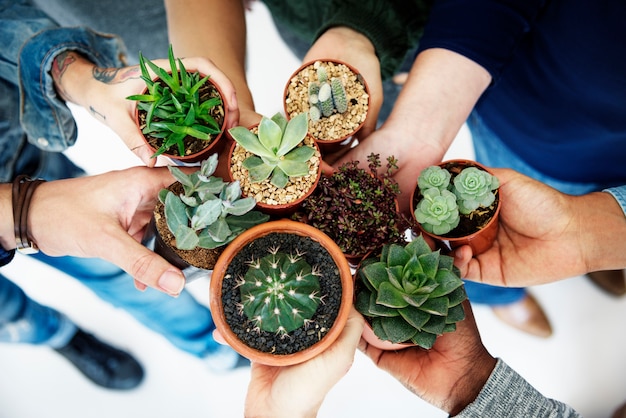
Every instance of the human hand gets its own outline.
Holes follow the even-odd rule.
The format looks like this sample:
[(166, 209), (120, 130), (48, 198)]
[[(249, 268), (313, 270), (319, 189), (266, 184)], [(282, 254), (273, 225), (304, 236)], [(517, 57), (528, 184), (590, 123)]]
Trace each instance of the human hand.
[(173, 183), (174, 179), (166, 168), (136, 167), (104, 174), (43, 183), (35, 191), (29, 208), (28, 229), (34, 241), (43, 252), (51, 256), (70, 255), (80, 257), (97, 257), (116, 264), (134, 278), (136, 287), (141, 291), (149, 286), (174, 296), (179, 294), (185, 283), (182, 273), (158, 255), (140, 244), (146, 226), (151, 218), (158, 192)]
[(362, 341), (359, 347), (379, 368), (388, 372), (412, 392), (424, 400), (452, 415), (456, 415), (476, 399), (488, 379), (496, 364), (496, 359), (489, 354), (482, 343), (469, 302), (465, 300), (464, 305), (466, 318), (457, 324), (457, 330), (438, 337), (432, 349), (428, 350), (417, 347), (406, 348), (398, 351), (387, 351), (378, 349)]
[(278, 418), (285, 417), (294, 418), (315, 417), (327, 393), (347, 372), (353, 363), (355, 351), (363, 329), (364, 319), (356, 310), (352, 308), (344, 330), (332, 346), (319, 355), (305, 362), (296, 365), (281, 367), (269, 366), (256, 363), (252, 364), (250, 381), (245, 404), (245, 416), (249, 418), (258, 418), (265, 417)]
[(359, 71), (367, 83), (370, 93), (370, 100), (367, 119), (357, 134), (358, 138), (364, 138), (374, 131), (383, 99), (383, 94), (380, 64), (373, 45), (366, 36), (348, 27), (333, 27), (324, 32), (311, 47), (303, 59), (303, 62), (326, 59), (333, 59), (347, 63)]
[[(140, 79), (141, 73), (139, 66), (116, 68), (98, 68), (85, 58), (73, 51), (66, 51), (55, 58), (52, 73), (59, 95), (65, 100), (82, 106), (95, 118), (109, 127), (122, 139), (129, 149), (137, 155), (143, 163), (150, 167), (155, 165), (156, 159), (151, 157), (154, 152), (144, 142), (142, 133), (133, 120), (137, 102), (126, 99), (130, 95), (142, 93), (146, 86), (144, 81)], [(230, 81), (208, 58), (182, 58), (186, 69), (210, 75), (211, 79), (221, 87), (228, 110), (228, 118), (225, 129), (235, 126), (239, 119), (238, 103), (233, 85)], [(165, 59), (152, 60), (158, 66), (165, 69), (170, 69), (169, 60)]]
[(503, 286), (527, 286), (545, 283), (598, 270), (622, 269), (626, 264), (626, 246), (621, 238), (626, 230), (623, 212), (611, 194), (598, 192), (582, 196), (572, 196), (564, 194), (544, 184), (512, 170), (491, 168), (500, 181), (500, 197), (502, 204), (499, 217), (499, 230), (493, 246), (485, 252), (473, 258), (471, 249), (467, 246), (455, 249), (455, 263), (467, 279)]

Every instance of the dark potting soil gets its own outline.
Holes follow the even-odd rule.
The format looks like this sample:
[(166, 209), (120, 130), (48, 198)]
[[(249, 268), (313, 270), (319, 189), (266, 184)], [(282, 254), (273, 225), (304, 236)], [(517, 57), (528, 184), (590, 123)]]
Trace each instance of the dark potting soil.
[[(259, 351), (277, 354), (292, 354), (303, 350), (317, 343), (330, 330), (336, 319), (341, 302), (342, 293), (341, 282), (339, 272), (329, 252), (317, 242), (308, 237), (285, 233), (271, 233), (250, 243), (239, 252), (228, 267), (222, 285), (222, 301), (226, 320), (235, 335), (249, 346)], [(239, 289), (235, 285), (235, 278), (245, 275), (248, 268), (247, 261), (267, 255), (269, 247), (279, 247), (284, 251), (299, 251), (311, 266), (317, 265), (320, 272), (319, 280), (321, 289), (322, 300), (312, 319), (313, 323), (301, 327), (283, 336), (258, 329), (237, 306), (241, 301)]]

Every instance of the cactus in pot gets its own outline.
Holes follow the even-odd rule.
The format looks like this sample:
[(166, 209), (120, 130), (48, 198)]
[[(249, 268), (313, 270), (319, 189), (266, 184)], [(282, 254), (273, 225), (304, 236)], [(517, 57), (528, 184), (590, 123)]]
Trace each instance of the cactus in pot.
[(379, 339), (396, 343), (411, 343), (427, 349), (432, 347), (438, 335), (456, 330), (456, 322), (465, 318), (462, 303), (466, 297), (459, 271), (453, 264), (453, 258), (432, 250), (420, 234), (416, 239), (405, 245), (391, 244), (384, 246), (379, 257), (365, 259), (357, 270), (357, 285), (355, 308), (364, 315)]
[(280, 252), (278, 246), (268, 249), (269, 254), (261, 258), (250, 261), (245, 276), (241, 277), (239, 283), (242, 303), (241, 308), (246, 315), (258, 328), (284, 336), (288, 333), (308, 323), (315, 312), (321, 300), (320, 294), (319, 272), (316, 266), (310, 266), (299, 252), (291, 253)]

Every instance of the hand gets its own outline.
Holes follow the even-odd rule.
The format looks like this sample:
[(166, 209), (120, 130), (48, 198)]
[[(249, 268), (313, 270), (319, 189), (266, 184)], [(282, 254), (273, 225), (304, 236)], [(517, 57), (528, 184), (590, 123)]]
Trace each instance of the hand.
[(303, 59), (303, 62), (325, 59), (335, 59), (346, 63), (357, 69), (363, 76), (369, 88), (370, 94), (370, 101), (367, 119), (357, 136), (363, 138), (369, 135), (375, 129), (383, 98), (382, 81), (380, 71), (380, 64), (373, 45), (366, 36), (348, 27), (333, 27), (324, 32), (311, 47)]
[(361, 335), (364, 323), (361, 315), (353, 307), (348, 320), (342, 333), (332, 346), (316, 357), (303, 363), (291, 366), (277, 367), (253, 363), (251, 371), (251, 379), (248, 389), (245, 406), (245, 417), (269, 417), (273, 418), (288, 417), (292, 418), (315, 417), (327, 393), (347, 372), (353, 363), (355, 351)]
[(476, 398), (487, 381), (496, 364), (496, 359), (491, 356), (483, 345), (469, 304), (466, 300), (464, 306), (466, 318), (457, 324), (457, 330), (438, 337), (432, 349), (428, 350), (417, 347), (412, 347), (397, 351), (384, 351), (369, 345), (363, 341), (358, 347), (380, 368), (388, 372), (412, 392), (426, 401), (452, 415), (456, 415)]
[(494, 245), (487, 251), (473, 258), (469, 246), (461, 247), (455, 250), (455, 263), (466, 278), (495, 285), (510, 286), (527, 286), (545, 283), (598, 270), (622, 269), (626, 264), (626, 246), (621, 238), (626, 231), (623, 212), (613, 197), (607, 193), (593, 193), (582, 196), (572, 196), (564, 194), (542, 183), (509, 169), (494, 169), (493, 171), (500, 181), (500, 198), (502, 202), (499, 221), (499, 230)]
[(80, 257), (98, 257), (115, 264), (134, 277), (137, 288), (142, 290), (149, 286), (174, 296), (179, 294), (185, 283), (182, 273), (159, 256), (140, 244), (146, 226), (151, 218), (159, 190), (173, 183), (174, 179), (166, 168), (135, 167), (119, 171), (115, 171), (99, 175), (47, 182), (40, 185), (34, 193), (29, 210), (28, 227), (32, 237), (42, 251), (51, 256), (70, 255)]
[[(142, 93), (146, 83), (140, 79), (141, 73), (139, 66), (119, 68), (98, 68), (85, 58), (73, 51), (68, 51), (56, 57), (52, 72), (58, 92), (63, 99), (79, 105), (87, 109), (92, 116), (111, 128), (140, 159), (145, 164), (150, 167), (155, 165), (157, 159), (151, 158), (153, 152), (145, 143), (141, 132), (134, 121), (136, 102), (126, 99), (129, 95)], [(203, 58), (182, 58), (186, 70), (192, 71), (196, 70), (211, 77), (214, 82), (220, 86), (228, 106), (229, 114), (225, 129), (235, 126), (239, 119), (238, 103), (233, 85), (230, 81), (210, 60)], [(152, 60), (158, 66), (165, 69), (170, 69), (169, 60), (165, 59)]]

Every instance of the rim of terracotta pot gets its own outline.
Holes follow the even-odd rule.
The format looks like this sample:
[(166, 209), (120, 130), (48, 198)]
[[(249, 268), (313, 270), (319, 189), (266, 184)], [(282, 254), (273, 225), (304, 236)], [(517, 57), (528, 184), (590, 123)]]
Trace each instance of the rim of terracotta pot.
[[(215, 137), (206, 148), (196, 153), (185, 156), (181, 156), (164, 153), (161, 155), (175, 161), (183, 163), (196, 163), (207, 159), (210, 154), (221, 151), (220, 145), (223, 145), (222, 136), (223, 138), (229, 113), (227, 100), (220, 86), (209, 78), (207, 82), (214, 86), (221, 98), (224, 111), (224, 118), (221, 127), (221, 132), (215, 136)], [(135, 123), (141, 133), (139, 126), (139, 111), (138, 102), (134, 101), (134, 117)], [(148, 143), (148, 141), (142, 133), (142, 137), (145, 143), (154, 154), (157, 150)], [(148, 91), (147, 87), (142, 90), (142, 94), (144, 94)], [(151, 80), (155, 81), (161, 78), (156, 76)], [(199, 73), (202, 78), (206, 76), (204, 73)], [(171, 71), (167, 72), (171, 74)]]
[[(291, 202), (277, 205), (271, 205), (261, 201), (257, 201), (257, 209), (269, 215), (276, 217), (287, 217), (296, 211), (298, 208), (307, 197), (311, 195), (316, 188), (321, 178), (322, 172), (322, 159), (320, 147), (317, 141), (313, 140), (313, 144), (316, 150), (320, 155), (320, 160), (315, 180), (311, 188), (303, 195), (299, 198)], [(232, 164), (230, 164), (234, 151), (238, 144), (228, 133), (228, 139), (229, 146), (227, 156), (227, 175), (230, 182), (235, 181), (230, 168)], [(255, 128), (259, 124), (256, 124), (248, 128), (250, 130)], [(246, 193), (242, 189), (242, 195)]]
[[(347, 262), (338, 246), (325, 234), (317, 229), (303, 223), (285, 219), (271, 221), (255, 226), (245, 231), (229, 244), (216, 262), (210, 283), (210, 308), (217, 328), (227, 343), (237, 352), (254, 362), (268, 365), (283, 366), (297, 364), (313, 358), (328, 348), (340, 335), (347, 321), (353, 299), (353, 287), (352, 274)], [(231, 329), (226, 321), (222, 303), (222, 284), (223, 278), (234, 256), (243, 248), (256, 239), (271, 233), (292, 233), (311, 238), (321, 244), (329, 253), (332, 257), (339, 270), (342, 287), (341, 305), (333, 326), (323, 338), (313, 345), (297, 353), (278, 355), (260, 351), (250, 347), (240, 340)]]
[(296, 77), (304, 69), (315, 64), (315, 62), (332, 62), (332, 63), (344, 65), (350, 69), (357, 77), (359, 81), (363, 84), (365, 92), (368, 96), (368, 109), (364, 120), (349, 134), (337, 139), (329, 140), (319, 139), (309, 133), (316, 143), (319, 143), (320, 148), (323, 152), (328, 153), (336, 151), (345, 146), (351, 146), (355, 138), (354, 137), (364, 124), (370, 112), (371, 104), (371, 97), (369, 87), (361, 72), (351, 65), (346, 62), (337, 59), (327, 58), (323, 58), (321, 59), (315, 59), (304, 63), (293, 72), (289, 78), (283, 90), (283, 108), (287, 119), (291, 118), (290, 113), (288, 112), (286, 100), (288, 96), (289, 87), (292, 79)]
[[(443, 243), (449, 249), (454, 249), (464, 245), (470, 245), (474, 256), (480, 254), (490, 248), (497, 234), (499, 226), (499, 214), (501, 206), (501, 202), (499, 192), (495, 211), (489, 222), (481, 229), (469, 235), (461, 237), (447, 237), (434, 234), (424, 230), (416, 219), (414, 214), (415, 208), (415, 197), (418, 191), (417, 184), (411, 194), (410, 205), (411, 215), (416, 225), (421, 233), (432, 238), (438, 242)], [(442, 167), (446, 165), (455, 164), (462, 164), (468, 166), (474, 166), (487, 172), (494, 175), (487, 167), (473, 160), (461, 159), (452, 159), (441, 162), (437, 165)]]

